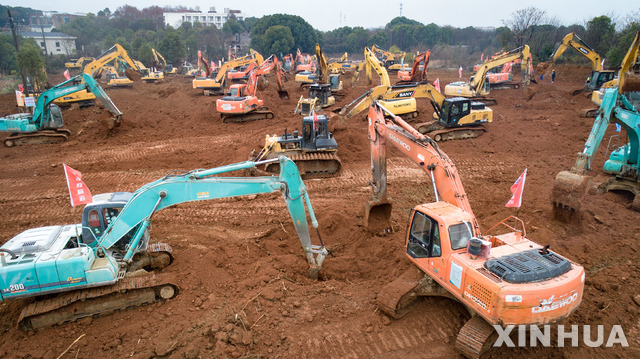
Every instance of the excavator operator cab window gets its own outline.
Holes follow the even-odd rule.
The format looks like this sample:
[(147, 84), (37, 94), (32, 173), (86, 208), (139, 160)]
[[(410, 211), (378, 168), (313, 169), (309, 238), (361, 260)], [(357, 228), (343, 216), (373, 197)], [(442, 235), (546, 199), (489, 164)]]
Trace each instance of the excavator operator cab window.
[(313, 128), (311, 123), (306, 123), (304, 124), (303, 135), (303, 143), (305, 144), (309, 144), (312, 142), (313, 134)]
[(449, 227), (449, 235), (451, 242), (451, 246), (452, 250), (456, 250), (466, 248), (469, 240), (473, 237), (473, 234), (469, 224), (467, 223), (459, 223)]
[(441, 256), (441, 245), (438, 224), (435, 220), (420, 212), (415, 212), (410, 230), (407, 251), (413, 258), (418, 258), (437, 257)]

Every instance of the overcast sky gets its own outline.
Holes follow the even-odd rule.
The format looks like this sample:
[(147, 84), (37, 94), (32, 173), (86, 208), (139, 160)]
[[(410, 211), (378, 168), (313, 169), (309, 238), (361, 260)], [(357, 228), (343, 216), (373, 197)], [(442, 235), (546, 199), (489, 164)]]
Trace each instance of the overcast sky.
[(401, 15), (425, 24), (434, 23), (440, 26), (450, 25), (456, 27), (484, 27), (489, 26), (498, 27), (517, 10), (529, 7), (535, 7), (546, 11), (548, 16), (559, 20), (561, 25), (582, 24), (595, 16), (606, 15), (616, 19), (625, 20), (630, 12), (640, 16), (640, 2), (636, 0), (566, 0), (504, 1), (488, 0), (484, 1), (460, 0), (453, 1), (449, 0), (431, 1), (421, 0), (283, 0), (204, 1), (200, 0), (185, 1), (157, 0), (99, 0), (89, 1), (67, 0), (0, 0), (3, 5), (28, 7), (46, 11), (95, 13), (107, 7), (113, 12), (120, 6), (127, 4), (142, 9), (153, 5), (164, 6), (182, 5), (193, 8), (199, 6), (201, 11), (208, 11), (213, 5), (219, 13), (225, 8), (240, 10), (248, 16), (260, 17), (271, 14), (282, 13), (301, 16), (317, 30), (328, 31), (344, 26), (371, 28), (382, 27), (394, 18)]

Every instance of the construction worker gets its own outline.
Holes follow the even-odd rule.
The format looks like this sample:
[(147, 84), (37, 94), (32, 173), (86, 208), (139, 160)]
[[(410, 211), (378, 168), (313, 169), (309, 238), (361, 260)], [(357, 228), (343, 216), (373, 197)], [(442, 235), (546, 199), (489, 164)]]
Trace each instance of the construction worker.
[(554, 82), (556, 75), (555, 69), (553, 70), (552, 71), (551, 75), (551, 79), (552, 81), (550, 82), (554, 83)]

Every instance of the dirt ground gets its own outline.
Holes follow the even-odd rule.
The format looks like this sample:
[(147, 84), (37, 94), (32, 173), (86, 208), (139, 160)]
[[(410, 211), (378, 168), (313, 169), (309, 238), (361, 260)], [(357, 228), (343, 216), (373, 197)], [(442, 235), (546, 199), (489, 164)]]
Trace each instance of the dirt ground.
[[(428, 176), (393, 148), (389, 152), (389, 189), (393, 202), (393, 234), (373, 237), (363, 225), (363, 210), (369, 196), (370, 165), (365, 112), (344, 123), (334, 117), (331, 124), (343, 165), (338, 177), (305, 180), (325, 244), (331, 251), (318, 282), (305, 277), (306, 264), (288, 212), (279, 194), (182, 204), (159, 212), (153, 218), (152, 239), (172, 245), (176, 261), (163, 271), (177, 274), (181, 293), (172, 300), (34, 332), (24, 332), (15, 323), (26, 300), (0, 302), (0, 358), (56, 358), (81, 336), (62, 358), (436, 358), (455, 357), (455, 336), (469, 316), (462, 305), (448, 299), (426, 298), (402, 320), (390, 319), (376, 307), (376, 292), (411, 266), (403, 248), (408, 213), (416, 204), (434, 201)], [(556, 173), (571, 168), (588, 135), (594, 119), (579, 118), (579, 110), (592, 106), (586, 95), (572, 96), (571, 91), (581, 87), (590, 70), (586, 67), (558, 67), (554, 85), (546, 78), (530, 88), (534, 95), (528, 100), (523, 90), (495, 90), (490, 94), (498, 100), (488, 132), (476, 139), (444, 142), (441, 147), (457, 165), (476, 216), (485, 231), (508, 216), (516, 214), (526, 222), (528, 237), (583, 265), (587, 272), (584, 298), (579, 308), (564, 324), (605, 325), (605, 343), (613, 325), (621, 324), (630, 348), (589, 348), (582, 343), (576, 348), (501, 348), (491, 351), (491, 357), (639, 357), (640, 284), (636, 256), (640, 248), (640, 215), (630, 209), (632, 197), (621, 192), (587, 196), (582, 221), (575, 225), (554, 220), (549, 197)], [(265, 134), (278, 134), (300, 128), (301, 118), (293, 113), (297, 99), (304, 93), (291, 78), (286, 84), (291, 100), (280, 101), (272, 81), (259, 95), (276, 115), (275, 119), (224, 125), (215, 109), (215, 97), (206, 97), (192, 88), (190, 80), (178, 75), (158, 84), (135, 83), (134, 87), (106, 90), (124, 115), (122, 125), (111, 132), (100, 124), (106, 112), (98, 107), (63, 110), (65, 126), (73, 132), (68, 142), (55, 145), (29, 145), (12, 148), (0, 147), (0, 244), (28, 228), (80, 222), (82, 209), (71, 209), (62, 163), (81, 171), (85, 182), (93, 193), (134, 190), (172, 171), (213, 167), (243, 161), (263, 143)], [(510, 187), (526, 167), (529, 171), (521, 210), (504, 207), (511, 196)], [(349, 94), (335, 105), (343, 107), (369, 88), (364, 78), (354, 89), (348, 87), (348, 74), (343, 80)], [(442, 86), (459, 78), (456, 70), (429, 69), (429, 80), (439, 78)], [(14, 95), (0, 96), (0, 114), (17, 113)], [(607, 140), (595, 158), (593, 175), (601, 173)], [(420, 119), (429, 119), (433, 110), (427, 100), (419, 100)]]

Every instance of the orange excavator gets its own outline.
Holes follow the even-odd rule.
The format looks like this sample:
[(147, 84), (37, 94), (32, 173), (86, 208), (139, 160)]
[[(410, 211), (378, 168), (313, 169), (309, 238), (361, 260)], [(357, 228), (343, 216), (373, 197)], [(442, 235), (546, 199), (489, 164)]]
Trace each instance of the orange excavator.
[(282, 72), (280, 63), (274, 55), (263, 62), (258, 68), (253, 70), (249, 75), (249, 82), (246, 84), (235, 84), (230, 86), (230, 94), (221, 98), (216, 101), (216, 107), (224, 123), (234, 123), (245, 122), (263, 119), (272, 119), (275, 114), (264, 106), (264, 100), (260, 99), (256, 96), (256, 92), (259, 78), (272, 68), (269, 63), (273, 62), (276, 69), (277, 86), (279, 97), (284, 100), (289, 98), (288, 93), (284, 88), (281, 73)]
[(403, 69), (398, 70), (398, 77), (399, 81), (395, 84), (401, 84), (421, 82), (426, 81), (426, 77), (427, 73), (428, 65), (430, 58), (430, 51), (426, 51), (421, 53), (415, 57), (411, 70)]
[[(405, 241), (406, 257), (415, 265), (400, 277), (387, 285), (376, 295), (379, 309), (396, 319), (405, 315), (419, 296), (444, 296), (460, 302), (470, 311), (471, 319), (463, 325), (457, 337), (455, 348), (466, 357), (477, 358), (492, 345), (490, 338), (495, 331), (494, 325), (540, 325), (556, 323), (566, 318), (576, 310), (582, 300), (585, 277), (584, 267), (528, 239), (523, 221), (515, 217), (510, 217), (482, 234), (455, 165), (431, 138), (423, 135), (375, 101), (370, 107), (368, 116), (372, 171), (372, 195), (366, 207), (365, 222), (373, 232), (390, 232), (391, 202), (387, 196), (386, 143), (391, 143), (427, 173), (433, 185), (435, 202), (417, 205), (410, 214)], [(487, 234), (499, 225), (505, 225), (509, 232), (499, 235)]]

